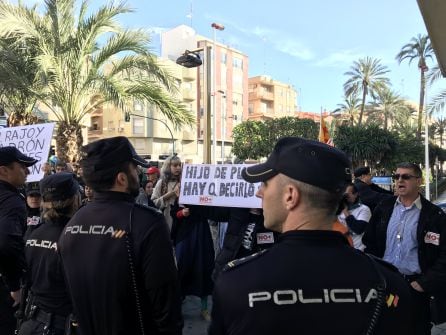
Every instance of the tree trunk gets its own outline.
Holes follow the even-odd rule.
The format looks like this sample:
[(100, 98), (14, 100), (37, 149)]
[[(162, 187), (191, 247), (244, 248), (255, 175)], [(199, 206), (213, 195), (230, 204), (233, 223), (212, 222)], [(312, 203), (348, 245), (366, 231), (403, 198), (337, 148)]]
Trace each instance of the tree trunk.
[(30, 113), (22, 113), (12, 112), (8, 117), (8, 125), (11, 127), (27, 125), (30, 125), (38, 123), (38, 117)]
[(421, 139), (421, 134), (422, 122), (423, 112), (425, 93), (425, 77), (424, 70), (422, 67), (420, 70), (420, 92), (419, 111), (418, 118), (417, 135), (416, 133), (417, 139)]
[(69, 124), (64, 121), (58, 122), (58, 127), (56, 135), (56, 156), (61, 160), (65, 162), (75, 162), (79, 161), (80, 155), (80, 149), (82, 146), (83, 141), (81, 128), (79, 124)]
[(360, 112), (359, 119), (357, 124), (359, 127), (362, 123), (362, 120), (365, 107), (365, 103), (367, 91), (367, 88), (365, 87), (363, 87), (363, 94), (361, 107)]

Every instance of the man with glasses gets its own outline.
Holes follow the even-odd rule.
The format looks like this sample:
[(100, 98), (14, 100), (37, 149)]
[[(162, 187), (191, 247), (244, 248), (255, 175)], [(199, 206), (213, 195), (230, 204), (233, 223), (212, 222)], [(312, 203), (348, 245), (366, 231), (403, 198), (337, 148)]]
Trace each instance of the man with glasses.
[(410, 163), (402, 163), (397, 166), (396, 172), (393, 176), (397, 197), (381, 202), (374, 211), (363, 238), (363, 242), (366, 246), (365, 252), (369, 253), (382, 258), (396, 267), (410, 285), (415, 307), (415, 334), (431, 334), (429, 297), (438, 294), (440, 290), (446, 286), (446, 214), (439, 208), (424, 198), (419, 191), (422, 180), (422, 173), (418, 165)]

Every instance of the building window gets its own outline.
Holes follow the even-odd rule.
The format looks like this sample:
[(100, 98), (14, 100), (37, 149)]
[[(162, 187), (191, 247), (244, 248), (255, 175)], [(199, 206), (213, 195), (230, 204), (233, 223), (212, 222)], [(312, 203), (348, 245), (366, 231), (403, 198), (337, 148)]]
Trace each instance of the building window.
[(133, 134), (138, 134), (143, 135), (144, 133), (144, 120), (143, 118), (133, 117)]
[(234, 68), (243, 69), (243, 60), (235, 57), (233, 59), (233, 66)]
[(143, 106), (141, 102), (139, 101), (135, 101), (134, 104), (134, 111), (141, 112), (143, 108)]
[(225, 53), (221, 53), (221, 64), (225, 64), (226, 66), (227, 60), (227, 54)]
[(254, 108), (253, 104), (249, 104), (248, 108), (248, 112), (249, 114), (253, 114), (254, 110)]

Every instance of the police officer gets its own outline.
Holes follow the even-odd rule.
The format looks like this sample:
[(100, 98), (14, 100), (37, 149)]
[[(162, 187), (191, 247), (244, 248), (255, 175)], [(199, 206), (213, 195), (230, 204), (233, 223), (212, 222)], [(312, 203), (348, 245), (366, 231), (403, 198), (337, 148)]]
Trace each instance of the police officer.
[(177, 275), (169, 233), (162, 214), (155, 209), (136, 204), (134, 199), (139, 191), (138, 172), (137, 165), (146, 166), (146, 161), (137, 155), (133, 147), (126, 137), (116, 137), (96, 141), (82, 148), (84, 158), (80, 162), (86, 184), (92, 187), (95, 193), (93, 201), (79, 210), (67, 225), (61, 236), (59, 246), (70, 291), (81, 334), (180, 334), (182, 328), (181, 305), (177, 280)]
[(27, 229), (25, 235), (25, 241), (31, 232), (40, 225), (41, 221), (41, 203), (42, 199), (40, 191), (40, 186), (39, 182), (30, 182), (26, 184), (25, 190), (26, 200), (27, 222), (26, 220)]
[(210, 334), (286, 334), (373, 334), (411, 334), (411, 298), (406, 283), (392, 267), (376, 260), (350, 247), (340, 233), (331, 230), (338, 204), (343, 194), (346, 182), (350, 181), (350, 162), (344, 153), (326, 144), (294, 137), (286, 137), (279, 140), (266, 162), (242, 170), (242, 177), (249, 182), (262, 182), (257, 194), (262, 200), (265, 227), (282, 234), (278, 243), (267, 250), (230, 263), (218, 278), (215, 286)]
[(40, 183), (41, 191), (43, 198), (42, 224), (29, 233), (25, 246), (25, 253), (29, 271), (30, 298), (28, 302), (26, 320), (21, 326), (19, 335), (35, 335), (46, 334), (61, 335), (65, 334), (67, 319), (72, 311), (72, 304), (66, 286), (57, 245), (59, 237), (67, 222), (79, 207), (80, 201), (79, 186), (72, 173), (62, 172), (45, 177)]
[(23, 154), (14, 147), (2, 147), (0, 150), (0, 277), (0, 334), (5, 335), (13, 334), (16, 326), (16, 322), (14, 315), (13, 305), (18, 305), (20, 298), (20, 279), (25, 268), (23, 235), (26, 227), (26, 209), (24, 199), (18, 191), (25, 184), (26, 178), (29, 173), (28, 167), (33, 165), (38, 161)]

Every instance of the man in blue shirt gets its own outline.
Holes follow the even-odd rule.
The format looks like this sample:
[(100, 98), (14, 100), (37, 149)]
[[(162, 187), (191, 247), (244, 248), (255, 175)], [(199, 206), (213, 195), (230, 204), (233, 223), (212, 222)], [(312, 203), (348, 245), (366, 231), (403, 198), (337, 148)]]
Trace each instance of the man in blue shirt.
[(366, 246), (365, 252), (370, 253), (382, 258), (396, 267), (410, 285), (415, 307), (416, 334), (431, 334), (429, 298), (433, 295), (437, 296), (446, 285), (446, 239), (446, 214), (439, 208), (427, 200), (418, 192), (422, 181), (422, 172), (417, 165), (410, 163), (402, 163), (397, 166), (397, 170), (393, 177), (395, 181), (396, 192), (398, 196), (382, 202), (376, 207), (363, 238), (363, 242)]

